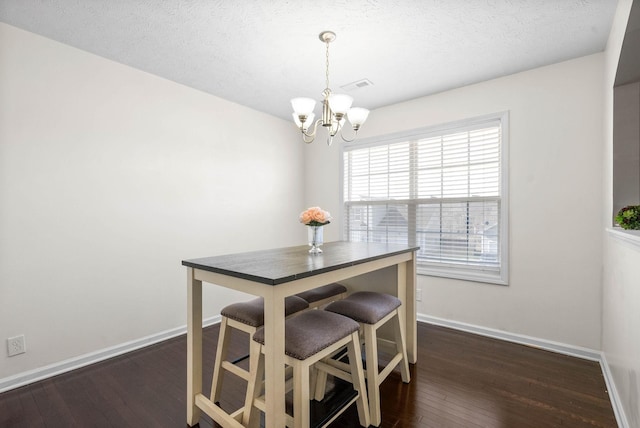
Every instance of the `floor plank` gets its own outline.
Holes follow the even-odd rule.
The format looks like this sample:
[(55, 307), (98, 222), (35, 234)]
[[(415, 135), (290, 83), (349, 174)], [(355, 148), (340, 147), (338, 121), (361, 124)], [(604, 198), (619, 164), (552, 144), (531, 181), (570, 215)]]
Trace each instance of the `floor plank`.
[[(432, 325), (418, 324), (418, 364), (411, 366), (412, 383), (403, 384), (399, 372), (393, 372), (381, 387), (383, 420), (381, 428), (501, 427), (533, 428), (548, 427), (617, 427), (601, 370), (598, 363)], [(166, 427), (186, 426), (186, 337), (182, 336), (62, 375), (0, 394), (0, 427), (116, 427), (120, 428), (145, 426)], [(219, 327), (215, 326), (204, 329), (204, 392), (208, 395)], [(230, 409), (240, 405), (244, 396), (244, 382), (231, 376), (225, 384), (221, 406)], [(353, 407), (333, 423), (333, 427), (359, 427), (357, 413)], [(237, 332), (232, 339), (232, 354), (241, 355), (248, 350), (247, 336)], [(218, 427), (209, 417), (203, 416), (199, 426), (208, 428)]]

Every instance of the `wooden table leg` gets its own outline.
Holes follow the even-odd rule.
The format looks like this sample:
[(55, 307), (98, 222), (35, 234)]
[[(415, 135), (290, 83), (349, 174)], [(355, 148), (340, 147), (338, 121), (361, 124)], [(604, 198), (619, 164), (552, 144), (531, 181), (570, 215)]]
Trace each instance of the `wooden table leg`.
[(416, 276), (416, 253), (413, 251), (413, 257), (404, 264), (405, 268), (405, 278), (407, 302), (404, 315), (406, 320), (406, 327), (405, 336), (407, 343), (407, 358), (411, 364), (415, 364), (418, 360), (418, 324), (416, 302), (416, 287), (418, 286)]
[(397, 296), (402, 301), (402, 305), (398, 311), (400, 318), (400, 324), (406, 341), (407, 351), (407, 358), (410, 363), (415, 364), (418, 358), (418, 339), (416, 309), (416, 287), (415, 264), (415, 258), (404, 263), (397, 264)]
[(198, 423), (200, 418), (200, 410), (195, 404), (196, 395), (202, 393), (202, 281), (194, 279), (194, 275), (193, 268), (187, 268), (187, 334), (187, 425), (192, 426)]

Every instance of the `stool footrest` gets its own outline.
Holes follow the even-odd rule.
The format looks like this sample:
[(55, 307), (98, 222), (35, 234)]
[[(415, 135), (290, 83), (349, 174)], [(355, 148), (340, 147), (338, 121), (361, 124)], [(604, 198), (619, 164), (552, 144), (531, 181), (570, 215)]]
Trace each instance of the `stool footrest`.
[(397, 346), (395, 341), (390, 340), (381, 338), (378, 337), (377, 340), (379, 346), (386, 347), (389, 349), (393, 349), (394, 353), (395, 351)]
[(359, 395), (351, 383), (343, 381), (339, 379), (334, 379), (334, 386), (331, 390), (327, 392), (326, 397), (320, 402), (312, 400), (310, 404), (310, 427), (315, 428), (325, 427), (335, 420), (339, 416), (352, 404), (357, 400)]
[(213, 403), (202, 394), (198, 394), (195, 398), (195, 404), (216, 422), (221, 425), (232, 428), (243, 428), (245, 427), (232, 416), (227, 413), (220, 407)]
[(340, 363), (340, 368), (334, 367), (333, 365), (320, 361), (316, 363), (316, 367), (324, 371), (329, 374), (348, 382), (351, 380), (351, 375), (349, 374), (350, 368), (349, 364)]
[(228, 361), (223, 361), (221, 365), (221, 367), (239, 377), (247, 381), (249, 380), (250, 376), (249, 372), (248, 371), (241, 368)]
[(379, 377), (378, 378), (380, 383), (382, 383), (388, 376), (398, 365), (402, 360), (403, 359), (403, 355), (401, 353), (397, 353), (391, 360), (383, 370), (379, 373)]

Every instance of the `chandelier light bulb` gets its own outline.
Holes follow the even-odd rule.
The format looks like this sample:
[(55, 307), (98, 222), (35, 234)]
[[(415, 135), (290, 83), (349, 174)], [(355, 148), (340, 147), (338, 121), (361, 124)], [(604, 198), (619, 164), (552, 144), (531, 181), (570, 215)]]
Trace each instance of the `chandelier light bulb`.
[(316, 114), (312, 113), (307, 117), (307, 119), (302, 125), (303, 132), (304, 131), (306, 131), (313, 125), (314, 121), (315, 115)]
[(367, 119), (369, 114), (369, 110), (363, 108), (357, 107), (353, 107), (347, 112), (347, 116), (353, 127), (357, 130)]
[(292, 113), (292, 116), (297, 127), (305, 131), (312, 125), (315, 117), (314, 113), (309, 114), (304, 122), (305, 123), (301, 122), (299, 116), (295, 114), (297, 113)]
[(295, 98), (291, 100), (291, 104), (293, 108), (294, 112), (297, 116), (309, 116), (313, 111), (315, 107), (316, 102), (314, 99), (301, 97), (299, 98)]
[(329, 99), (329, 106), (332, 111), (336, 114), (345, 115), (350, 108), (353, 102), (353, 98), (347, 95), (341, 94), (331, 94), (328, 99)]

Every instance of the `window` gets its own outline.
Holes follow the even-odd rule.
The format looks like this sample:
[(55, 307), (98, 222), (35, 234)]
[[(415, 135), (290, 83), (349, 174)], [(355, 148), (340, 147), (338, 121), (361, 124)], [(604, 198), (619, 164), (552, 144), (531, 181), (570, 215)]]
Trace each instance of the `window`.
[(349, 241), (399, 243), (421, 246), (417, 256), (418, 273), (502, 284), (507, 284), (507, 242), (506, 160), (507, 112), (461, 122), (348, 144), (343, 147), (343, 168), (344, 238)]

